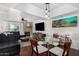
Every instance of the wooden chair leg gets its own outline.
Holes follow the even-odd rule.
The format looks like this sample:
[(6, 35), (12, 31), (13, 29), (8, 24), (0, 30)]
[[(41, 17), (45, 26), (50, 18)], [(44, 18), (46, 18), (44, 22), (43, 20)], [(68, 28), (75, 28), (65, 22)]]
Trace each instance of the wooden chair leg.
[(18, 55), (16, 56), (20, 56), (20, 52), (16, 54)]
[(70, 55), (69, 54), (69, 50), (67, 54), (66, 56)]
[(33, 49), (31, 55), (32, 57), (33, 55)]
[(17, 55), (20, 56), (20, 53)]
[(49, 56), (49, 51), (47, 51), (47, 56)]
[(38, 57), (38, 53), (36, 53), (37, 55)]
[(51, 53), (49, 51), (49, 56), (51, 56)]

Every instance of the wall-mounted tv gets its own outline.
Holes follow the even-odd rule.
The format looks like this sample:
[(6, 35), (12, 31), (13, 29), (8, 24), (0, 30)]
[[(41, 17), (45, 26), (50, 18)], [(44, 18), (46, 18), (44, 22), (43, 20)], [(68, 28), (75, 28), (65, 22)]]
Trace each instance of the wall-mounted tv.
[(42, 23), (36, 23), (35, 26), (35, 30), (38, 31), (44, 31), (45, 30), (44, 26), (45, 28), (44, 22), (40, 22)]
[(59, 27), (76, 27), (77, 25), (77, 16), (72, 16), (74, 17), (70, 17), (57, 20), (52, 21), (52, 27), (56, 28)]

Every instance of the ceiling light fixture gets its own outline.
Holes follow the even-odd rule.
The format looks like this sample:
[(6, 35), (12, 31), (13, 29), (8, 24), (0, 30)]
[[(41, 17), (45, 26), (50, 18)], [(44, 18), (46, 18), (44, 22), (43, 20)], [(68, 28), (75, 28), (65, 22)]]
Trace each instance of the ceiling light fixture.
[(50, 3), (45, 3), (46, 6), (45, 11), (45, 16), (48, 20), (50, 17)]

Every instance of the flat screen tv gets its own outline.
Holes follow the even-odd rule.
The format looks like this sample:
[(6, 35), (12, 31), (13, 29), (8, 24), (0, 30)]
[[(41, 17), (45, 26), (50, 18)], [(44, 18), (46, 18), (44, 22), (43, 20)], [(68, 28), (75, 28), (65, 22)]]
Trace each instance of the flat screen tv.
[(42, 23), (36, 23), (35, 26), (35, 30), (38, 31), (44, 31), (45, 30), (44, 26), (45, 28), (44, 23), (45, 22), (40, 22)]

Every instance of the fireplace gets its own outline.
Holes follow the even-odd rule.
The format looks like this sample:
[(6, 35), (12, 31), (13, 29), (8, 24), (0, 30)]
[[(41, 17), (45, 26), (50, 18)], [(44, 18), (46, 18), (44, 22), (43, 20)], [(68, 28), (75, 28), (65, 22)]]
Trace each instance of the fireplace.
[(30, 36), (30, 32), (25, 32), (26, 37), (27, 36)]

